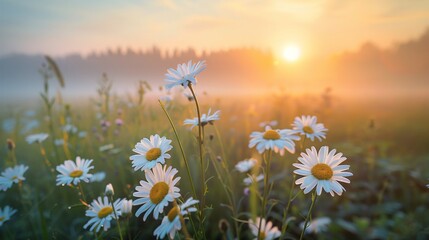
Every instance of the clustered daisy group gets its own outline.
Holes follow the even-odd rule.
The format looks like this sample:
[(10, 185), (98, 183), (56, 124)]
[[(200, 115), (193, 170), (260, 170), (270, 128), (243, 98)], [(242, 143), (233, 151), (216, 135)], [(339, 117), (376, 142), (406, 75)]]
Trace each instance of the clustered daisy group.
[[(144, 177), (140, 180), (133, 193), (134, 199), (116, 198), (112, 184), (107, 184), (104, 194), (88, 202), (84, 198), (83, 189), (85, 184), (97, 181), (101, 181), (106, 177), (104, 172), (94, 172), (93, 160), (77, 156), (75, 160), (67, 160), (56, 167), (56, 185), (73, 187), (81, 193), (81, 202), (87, 207), (85, 214), (89, 219), (82, 227), (93, 232), (106, 231), (110, 229), (113, 223), (117, 225), (122, 240), (119, 218), (131, 217), (135, 206), (135, 216), (145, 221), (149, 219), (159, 220), (159, 225), (154, 229), (153, 234), (157, 239), (167, 237), (174, 239), (177, 232), (181, 230), (187, 235), (185, 220), (189, 219), (191, 213), (199, 212), (201, 215), (203, 206), (198, 209), (197, 204), (203, 202), (202, 199), (194, 199), (195, 195), (186, 199), (182, 197), (179, 186), (180, 177), (177, 169), (172, 167), (169, 161), (174, 161), (170, 153), (173, 148), (171, 139), (155, 134), (143, 138), (137, 142), (132, 150), (134, 155), (129, 156), (131, 167), (136, 172), (142, 172)], [(303, 145), (306, 139), (312, 141), (325, 139), (327, 130), (323, 124), (317, 122), (316, 116), (302, 116), (296, 117), (290, 129), (275, 129), (279, 122), (274, 121), (261, 123), (262, 131), (256, 131), (250, 134), (249, 148), (255, 148), (257, 153), (261, 155), (263, 162), (256, 157), (246, 159), (237, 163), (234, 169), (247, 175), (242, 179), (247, 191), (253, 185), (264, 181), (264, 191), (261, 195), (263, 199), (262, 205), (264, 209), (269, 197), (268, 189), (271, 154), (278, 154), (283, 157), (286, 153), (295, 154), (297, 143), (301, 144), (300, 155), (295, 163), (290, 164), (296, 168), (293, 173), (300, 176), (294, 183), (300, 187), (304, 194), (311, 193), (318, 196), (325, 192), (333, 196), (342, 194), (345, 190), (342, 183), (351, 183), (347, 177), (353, 176), (349, 171), (349, 165), (341, 164), (347, 159), (342, 154), (326, 146), (317, 149), (313, 146), (304, 150)], [(204, 60), (194, 63), (190, 61), (173, 68), (168, 69), (165, 80), (167, 90), (177, 87), (189, 88), (192, 94), (187, 97), (191, 100), (197, 101), (192, 86), (197, 84), (196, 76), (206, 68)], [(268, 220), (269, 215), (263, 208), (258, 216), (246, 220), (248, 228), (255, 239), (278, 239), (282, 234), (278, 227)], [(4, 191), (25, 180), (24, 174), (29, 168), (24, 165), (17, 165), (2, 171), (0, 178), (0, 190)], [(202, 145), (201, 133), (203, 127), (220, 119), (220, 112), (209, 109), (207, 113), (201, 114), (197, 104), (198, 116), (184, 121), (183, 124), (198, 128)], [(317, 230), (316, 225), (326, 226), (331, 221), (324, 219), (314, 220), (307, 224), (309, 220), (308, 215), (302, 226), (303, 232)], [(12, 216), (17, 211), (9, 206), (5, 206), (0, 212), (0, 226)], [(28, 143), (41, 143), (48, 137), (47, 133), (27, 136)]]

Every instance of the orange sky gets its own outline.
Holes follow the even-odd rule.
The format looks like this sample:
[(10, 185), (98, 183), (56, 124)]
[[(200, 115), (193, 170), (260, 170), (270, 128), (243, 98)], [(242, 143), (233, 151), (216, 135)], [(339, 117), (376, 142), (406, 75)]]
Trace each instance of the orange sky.
[(225, 0), (213, 1), (209, 0), (199, 1), (182, 0), (178, 1), (167, 0), (153, 1), (82, 1), (54, 2), (45, 0), (35, 1), (22, 1), (2, 0), (0, 4), (0, 55), (16, 52), (33, 53), (47, 53), (55, 56), (76, 52), (85, 54), (94, 50), (99, 51), (120, 46), (124, 48), (143, 49), (156, 45), (164, 49), (195, 47), (199, 51), (224, 49), (234, 47), (253, 47), (272, 50), (280, 56), (283, 48), (291, 42), (300, 46), (304, 57), (329, 54), (356, 49), (364, 42), (371, 41), (382, 47), (389, 47), (398, 42), (419, 36), (429, 25), (429, 1), (378, 0), (380, 1), (303, 0), (282, 1), (278, 0), (256, 1), (231, 1)]

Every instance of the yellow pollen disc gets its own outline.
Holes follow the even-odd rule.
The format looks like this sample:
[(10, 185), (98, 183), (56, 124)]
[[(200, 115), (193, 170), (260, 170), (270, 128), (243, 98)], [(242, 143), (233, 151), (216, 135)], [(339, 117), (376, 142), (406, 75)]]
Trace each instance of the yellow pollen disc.
[(147, 150), (146, 157), (146, 158), (148, 161), (152, 161), (158, 159), (161, 155), (161, 149), (159, 148), (153, 148), (148, 151)]
[(13, 176), (12, 179), (13, 180), (17, 179), (18, 177), (17, 176)]
[(75, 170), (73, 171), (68, 175), (71, 177), (76, 178), (82, 176), (83, 172), (84, 171), (79, 170)]
[(174, 207), (169, 211), (167, 215), (170, 222), (172, 222), (176, 217), (179, 213), (179, 208), (176, 206)]
[(169, 190), (169, 186), (164, 182), (159, 182), (155, 184), (150, 191), (149, 197), (152, 202), (152, 203), (157, 204), (162, 201), (167, 194)]
[(333, 171), (331, 167), (326, 164), (322, 163), (317, 163), (311, 170), (311, 172), (313, 176), (320, 180), (330, 180), (333, 175)]
[(311, 128), (313, 127), (308, 126), (304, 126), (303, 129), (304, 132), (308, 134), (313, 134), (314, 132), (315, 131)]
[(260, 232), (259, 236), (260, 234), (259, 240), (264, 240), (266, 236), (265, 237), (265, 232)]
[(277, 131), (273, 130), (269, 129), (271, 130), (264, 131), (266, 132), (263, 134), (263, 138), (267, 140), (275, 140), (280, 139), (280, 135)]
[(113, 208), (109, 206), (103, 208), (98, 212), (98, 216), (101, 220), (101, 218), (105, 218), (106, 217), (113, 212)]
[(4, 217), (0, 217), (0, 222), (4, 220), (5, 218)]

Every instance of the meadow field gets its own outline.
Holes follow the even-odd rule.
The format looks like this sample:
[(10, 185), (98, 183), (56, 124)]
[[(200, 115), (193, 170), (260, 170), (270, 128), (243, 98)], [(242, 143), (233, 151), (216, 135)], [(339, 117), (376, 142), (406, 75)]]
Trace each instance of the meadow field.
[[(63, 78), (55, 70), (55, 62), (51, 64), (45, 79), (37, 90), (42, 96), (31, 103), (14, 102), (2, 105), (0, 116), (1, 127), (0, 132), (1, 187), (0, 198), (0, 239), (149, 239), (162, 238), (189, 239), (429, 239), (428, 201), (429, 157), (429, 100), (424, 96), (412, 96), (348, 97), (335, 89), (321, 89), (319, 94), (293, 94), (285, 92), (276, 92), (257, 95), (221, 96), (198, 90), (198, 83), (186, 80), (187, 87), (177, 84), (169, 91), (155, 88), (144, 82), (129, 95), (114, 94), (114, 85), (105, 78), (89, 98), (63, 99), (61, 92), (68, 88), (54, 89), (50, 86)], [(307, 169), (322, 185), (304, 191), (297, 180), (304, 171), (298, 171), (298, 166), (305, 165), (307, 157), (314, 158), (329, 169), (317, 172), (314, 167)], [(295, 123), (306, 116), (314, 116), (323, 126), (318, 139), (310, 137), (317, 129), (302, 133)], [(171, 166), (178, 171), (167, 181), (169, 192), (154, 193), (156, 176)], [(163, 144), (143, 151), (137, 146), (143, 138), (149, 139), (144, 144), (159, 142)], [(93, 161), (86, 163), (94, 168), (72, 165), (79, 158)], [(347, 158), (338, 162), (341, 156), (324, 152), (324, 145)], [(153, 216), (148, 207), (141, 209), (148, 202), (156, 205)], [(261, 149), (250, 144), (252, 140), (264, 144)], [(324, 164), (330, 158), (337, 160), (337, 165)], [(256, 218), (263, 218), (272, 223), (260, 223)], [(270, 143), (284, 137), (286, 142)], [(15, 210), (6, 214), (6, 205)], [(341, 179), (342, 190), (335, 179)], [(319, 154), (314, 156), (312, 146)], [(21, 171), (14, 167), (23, 165)], [(94, 203), (100, 197), (105, 200)]]

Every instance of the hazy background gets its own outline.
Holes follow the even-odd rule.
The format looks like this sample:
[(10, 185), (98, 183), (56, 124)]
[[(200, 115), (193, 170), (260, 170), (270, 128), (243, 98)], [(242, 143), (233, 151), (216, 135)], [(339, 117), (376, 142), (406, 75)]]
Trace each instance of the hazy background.
[[(38, 96), (42, 88), (42, 77), (38, 72), (44, 60), (43, 55), (48, 54), (57, 61), (66, 81), (66, 87), (62, 92), (66, 97), (87, 96), (94, 94), (103, 72), (112, 80), (114, 91), (121, 94), (134, 93), (140, 79), (147, 81), (154, 87), (164, 85), (163, 78), (167, 68), (189, 60), (207, 60), (208, 69), (200, 75), (198, 87), (213, 94), (263, 94), (281, 91), (292, 94), (322, 93), (328, 86), (337, 95), (360, 97), (423, 97), (429, 94), (429, 1), (342, 1), (332, 0), (296, 1), (100, 1), (51, 2), (47, 1), (1, 1), (0, 3), (0, 97), (3, 101), (30, 100)], [(301, 56), (296, 62), (287, 62), (283, 56), (283, 49), (291, 43), (301, 48)]]

